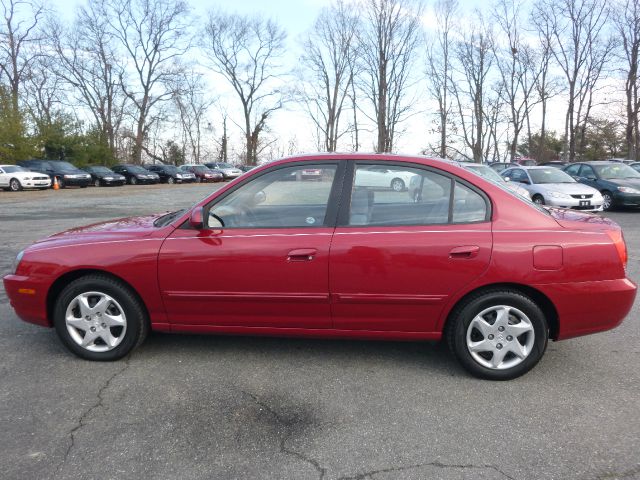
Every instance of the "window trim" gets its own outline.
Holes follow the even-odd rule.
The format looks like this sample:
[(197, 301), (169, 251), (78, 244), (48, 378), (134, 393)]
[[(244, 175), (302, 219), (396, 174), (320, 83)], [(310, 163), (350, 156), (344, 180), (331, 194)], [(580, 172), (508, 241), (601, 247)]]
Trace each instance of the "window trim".
[[(322, 224), (303, 226), (271, 226), (263, 227), (259, 226), (245, 227), (231, 227), (225, 226), (222, 230), (236, 230), (257, 229), (261, 230), (276, 229), (302, 229), (309, 230), (321, 228), (335, 228), (337, 219), (346, 166), (346, 160), (304, 160), (277, 165), (266, 169), (261, 172), (249, 176), (243, 179), (231, 189), (218, 196), (203, 206), (203, 214), (204, 228), (210, 228), (208, 224), (209, 214), (211, 208), (228, 196), (235, 192), (240, 188), (264, 175), (283, 169), (288, 168), (310, 165), (327, 165), (336, 166), (336, 171), (327, 201), (327, 207), (324, 220)], [(192, 228), (187, 220), (180, 228)]]
[[(493, 213), (492, 205), (490, 197), (480, 188), (468, 181), (452, 173), (427, 165), (411, 162), (364, 160), (350, 160), (343, 180), (342, 193), (340, 197), (341, 204), (338, 212), (337, 227), (344, 228), (382, 228), (391, 227), (395, 228), (402, 227), (426, 227), (448, 225), (470, 225), (491, 222)], [(430, 172), (444, 176), (449, 178), (452, 182), (450, 191), (448, 221), (445, 223), (436, 223), (409, 225), (404, 224), (376, 225), (350, 225), (349, 222), (351, 199), (356, 168), (362, 165), (382, 165), (395, 166), (405, 168), (413, 168)], [(486, 211), (484, 220), (471, 222), (453, 222), (453, 202), (455, 186), (455, 182), (458, 182), (481, 196), (485, 203)]]

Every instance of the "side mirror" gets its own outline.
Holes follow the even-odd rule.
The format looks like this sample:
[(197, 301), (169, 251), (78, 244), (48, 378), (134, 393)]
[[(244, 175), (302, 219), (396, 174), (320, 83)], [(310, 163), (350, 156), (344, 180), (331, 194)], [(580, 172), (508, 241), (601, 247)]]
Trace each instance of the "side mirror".
[(197, 207), (192, 210), (189, 222), (191, 227), (198, 230), (202, 229), (204, 227), (203, 216), (203, 207)]

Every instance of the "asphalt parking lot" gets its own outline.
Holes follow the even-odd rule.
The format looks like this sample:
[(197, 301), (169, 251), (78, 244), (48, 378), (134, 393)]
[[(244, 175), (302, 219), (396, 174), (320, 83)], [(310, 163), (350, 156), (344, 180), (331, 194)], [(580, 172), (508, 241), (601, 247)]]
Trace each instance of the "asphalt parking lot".
[[(152, 334), (128, 359), (113, 363), (95, 363), (77, 359), (63, 349), (52, 330), (26, 324), (15, 316), (0, 284), (0, 477), (5, 479), (86, 478), (235, 479), (640, 479), (640, 313), (637, 305), (618, 330), (551, 344), (539, 366), (522, 378), (502, 383), (478, 380), (466, 374), (442, 344), (428, 343), (341, 341)], [(8, 272), (18, 251), (39, 238), (64, 229), (111, 218), (187, 207), (219, 186), (196, 184), (9, 193), (0, 191), (0, 276)], [(630, 253), (629, 276), (637, 282), (640, 278), (640, 212), (620, 211), (606, 214), (623, 226)]]

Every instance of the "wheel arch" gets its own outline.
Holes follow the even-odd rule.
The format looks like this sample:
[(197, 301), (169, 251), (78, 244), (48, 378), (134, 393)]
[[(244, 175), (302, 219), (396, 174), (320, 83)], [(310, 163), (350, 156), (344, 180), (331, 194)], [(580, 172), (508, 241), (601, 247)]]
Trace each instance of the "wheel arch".
[(452, 319), (453, 315), (457, 307), (467, 301), (471, 296), (475, 296), (482, 293), (494, 290), (508, 289), (517, 291), (531, 298), (540, 308), (544, 314), (548, 324), (549, 330), (549, 339), (557, 340), (559, 331), (559, 318), (557, 310), (552, 301), (542, 292), (532, 287), (526, 285), (515, 283), (495, 283), (482, 286), (468, 292), (455, 303), (451, 307), (447, 315), (442, 331), (445, 332)]
[(53, 311), (56, 299), (64, 288), (71, 282), (88, 275), (101, 275), (118, 281), (124, 284), (139, 301), (142, 306), (145, 313), (147, 322), (150, 322), (150, 318), (149, 311), (143, 299), (132, 285), (123, 278), (101, 269), (95, 269), (78, 269), (67, 272), (57, 278), (52, 284), (47, 293), (46, 302), (47, 318), (52, 326), (53, 322)]

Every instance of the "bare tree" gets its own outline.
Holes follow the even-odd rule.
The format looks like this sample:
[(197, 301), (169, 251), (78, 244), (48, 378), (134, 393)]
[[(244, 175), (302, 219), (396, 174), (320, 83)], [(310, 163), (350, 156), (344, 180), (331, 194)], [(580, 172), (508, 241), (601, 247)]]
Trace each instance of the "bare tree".
[(520, 134), (531, 110), (537, 102), (534, 98), (536, 83), (540, 72), (538, 60), (533, 48), (522, 39), (521, 0), (500, 0), (496, 5), (493, 15), (499, 35), (493, 43), (493, 51), (501, 85), (499, 91), (508, 111), (508, 118), (511, 128), (511, 133), (509, 141), (509, 160), (514, 161), (516, 154)]
[(180, 58), (190, 47), (187, 37), (189, 8), (183, 0), (106, 0), (104, 4), (104, 14), (109, 23), (111, 31), (125, 52), (134, 74), (130, 83), (126, 81), (126, 73), (121, 76), (123, 91), (131, 103), (134, 113), (134, 146), (132, 154), (134, 163), (140, 163), (143, 149), (149, 155), (146, 143), (151, 127), (163, 117), (154, 114), (154, 110), (159, 109), (162, 103), (171, 99), (174, 93), (171, 88), (182, 69), (179, 63)]
[(487, 25), (479, 12), (476, 13), (477, 20), (471, 24), (467, 31), (462, 34), (462, 39), (455, 45), (456, 73), (456, 78), (451, 84), (451, 89), (457, 109), (457, 116), (461, 129), (461, 135), (464, 145), (471, 150), (473, 161), (482, 163), (485, 153), (483, 146), (487, 133), (486, 125), (487, 105), (490, 92), (489, 75), (495, 58), (492, 52), (494, 39), (492, 31)]
[(429, 91), (438, 103), (438, 110), (436, 114), (438, 120), (437, 129), (440, 139), (438, 153), (440, 157), (447, 158), (447, 147), (449, 139), (449, 124), (451, 120), (453, 105), (449, 95), (452, 71), (452, 58), (454, 46), (454, 22), (458, 12), (458, 0), (438, 0), (433, 7), (437, 26), (434, 38), (427, 40), (431, 43), (427, 48), (427, 79)]
[(202, 143), (202, 132), (206, 118), (206, 114), (215, 101), (213, 97), (206, 95), (204, 85), (200, 74), (192, 71), (182, 77), (175, 89), (174, 100), (176, 108), (182, 129), (183, 144), (189, 148), (189, 155), (194, 163), (201, 163)]
[(640, 113), (640, 99), (638, 95), (639, 85), (638, 69), (640, 46), (640, 0), (624, 0), (618, 7), (614, 16), (615, 27), (621, 40), (623, 57), (625, 62), (623, 69), (625, 75), (626, 115), (625, 135), (627, 150), (627, 159), (639, 159), (640, 141), (639, 117)]
[(282, 107), (283, 101), (277, 80), (279, 73), (278, 63), (284, 51), (285, 33), (275, 21), (237, 14), (228, 14), (212, 11), (209, 15), (204, 34), (203, 48), (213, 70), (224, 77), (231, 84), (241, 103), (244, 120), (245, 147), (246, 163), (255, 166), (260, 146), (260, 135), (264, 130), (271, 114)]
[(44, 7), (36, 2), (20, 0), (0, 0), (3, 14), (2, 24), (0, 26), (0, 73), (7, 78), (11, 99), (11, 105), (16, 113), (19, 107), (20, 88), (28, 74), (30, 68), (39, 55), (38, 43), (42, 39), (38, 26), (44, 14)]
[(421, 26), (420, 19), (423, 9), (422, 2), (411, 0), (365, 0), (362, 13), (364, 23), (359, 40), (362, 65), (363, 85), (362, 89), (366, 97), (372, 104), (374, 112), (373, 120), (377, 128), (376, 152), (389, 152), (393, 150), (394, 141), (399, 124), (407, 118), (412, 108), (412, 103), (406, 100), (411, 80), (412, 68), (420, 41)]
[(113, 157), (117, 155), (117, 135), (123, 119), (126, 100), (121, 83), (124, 79), (124, 64), (116, 49), (115, 38), (103, 14), (100, 0), (91, 0), (87, 5), (79, 8), (73, 26), (66, 30), (63, 25), (53, 20), (49, 26), (51, 45), (56, 55), (56, 60), (52, 63), (53, 71), (67, 83), (76, 102), (86, 108), (92, 115), (97, 128), (101, 133)]
[(345, 102), (350, 92), (353, 80), (352, 68), (355, 62), (356, 48), (356, 34), (358, 27), (358, 19), (343, 0), (338, 1), (321, 12), (303, 46), (304, 52), (301, 58), (303, 74), (308, 73), (308, 81), (302, 82), (297, 94), (304, 104), (316, 128), (322, 135), (322, 146), (325, 151), (336, 152), (338, 141), (349, 130), (341, 127), (340, 122)]
[(568, 105), (565, 120), (566, 155), (569, 161), (575, 161), (577, 151), (582, 150), (586, 129), (593, 104), (597, 85), (614, 44), (611, 38), (605, 38), (607, 22), (609, 17), (609, 10), (606, 0), (543, 0), (535, 6), (534, 14), (549, 26), (553, 38), (552, 53), (566, 80), (568, 92)]

